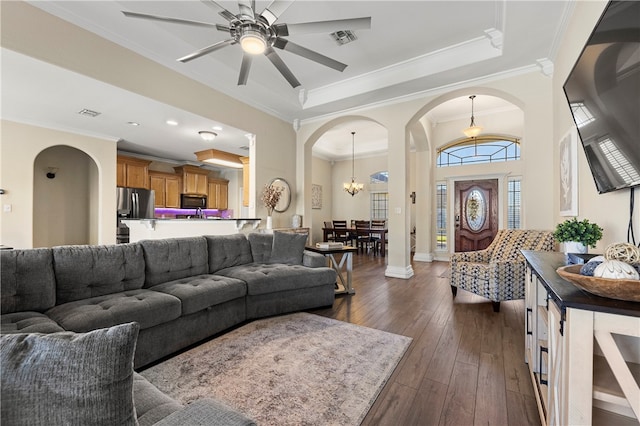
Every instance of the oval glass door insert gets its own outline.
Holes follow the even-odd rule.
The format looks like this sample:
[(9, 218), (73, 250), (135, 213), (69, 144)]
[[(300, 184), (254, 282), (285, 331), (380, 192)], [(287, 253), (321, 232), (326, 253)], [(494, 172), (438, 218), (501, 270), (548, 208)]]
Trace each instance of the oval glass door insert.
[(484, 196), (482, 192), (476, 189), (474, 189), (468, 194), (466, 202), (466, 218), (469, 228), (474, 231), (478, 231), (482, 229), (487, 217), (486, 210), (487, 204)]

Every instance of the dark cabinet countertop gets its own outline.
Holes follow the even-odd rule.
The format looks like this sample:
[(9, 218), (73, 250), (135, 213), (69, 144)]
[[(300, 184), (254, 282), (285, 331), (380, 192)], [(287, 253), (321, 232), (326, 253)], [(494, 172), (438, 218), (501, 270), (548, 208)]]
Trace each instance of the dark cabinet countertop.
[[(640, 317), (640, 302), (624, 301), (597, 296), (581, 289), (558, 275), (555, 269), (568, 264), (565, 253), (555, 252), (546, 252), (523, 250), (522, 252), (527, 262), (549, 292), (549, 296), (561, 309), (572, 308), (629, 316)], [(640, 293), (640, 281), (637, 289)]]

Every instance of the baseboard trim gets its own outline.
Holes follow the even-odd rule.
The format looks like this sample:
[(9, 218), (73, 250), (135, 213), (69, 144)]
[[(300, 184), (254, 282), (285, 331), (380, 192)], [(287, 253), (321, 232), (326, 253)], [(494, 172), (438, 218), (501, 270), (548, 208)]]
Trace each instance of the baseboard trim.
[(414, 262), (415, 261), (426, 262), (431, 262), (435, 259), (432, 253), (420, 252), (416, 252), (413, 257)]
[(385, 276), (396, 278), (407, 279), (411, 278), (415, 274), (411, 265), (407, 265), (405, 268), (388, 266), (385, 271)]

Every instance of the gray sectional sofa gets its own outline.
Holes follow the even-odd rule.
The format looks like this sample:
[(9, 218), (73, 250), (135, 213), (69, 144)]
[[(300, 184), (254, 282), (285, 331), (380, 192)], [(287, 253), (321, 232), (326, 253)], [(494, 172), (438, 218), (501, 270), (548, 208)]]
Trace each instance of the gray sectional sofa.
[[(73, 332), (82, 333), (132, 322), (139, 326), (134, 359), (135, 368), (142, 367), (247, 320), (332, 305), (334, 299), (335, 271), (327, 267), (324, 256), (304, 250), (305, 235), (276, 233), (272, 234), (255, 233), (247, 235), (209, 236), (141, 241), (137, 243), (114, 245), (61, 246), (48, 249), (1, 250), (1, 334)], [(161, 397), (146, 397), (154, 386), (146, 386), (143, 378), (137, 376), (134, 385), (139, 389), (135, 408), (148, 414), (147, 419), (158, 417), (156, 407), (138, 407), (138, 401), (159, 401), (167, 408)], [(174, 401), (169, 406), (178, 407)]]

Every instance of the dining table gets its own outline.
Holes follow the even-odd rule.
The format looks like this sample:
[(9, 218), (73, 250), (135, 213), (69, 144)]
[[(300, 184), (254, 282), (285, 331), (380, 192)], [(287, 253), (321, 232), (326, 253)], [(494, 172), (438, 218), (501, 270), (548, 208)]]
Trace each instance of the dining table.
[[(368, 232), (371, 234), (380, 235), (380, 252), (382, 257), (385, 257), (388, 228), (382, 228), (372, 227), (374, 228), (359, 229), (360, 232)], [(354, 227), (341, 228), (329, 227), (323, 227), (323, 241), (329, 241), (328, 239), (330, 235), (336, 232), (343, 232), (347, 231), (352, 235), (354, 240), (356, 237), (356, 228)]]

